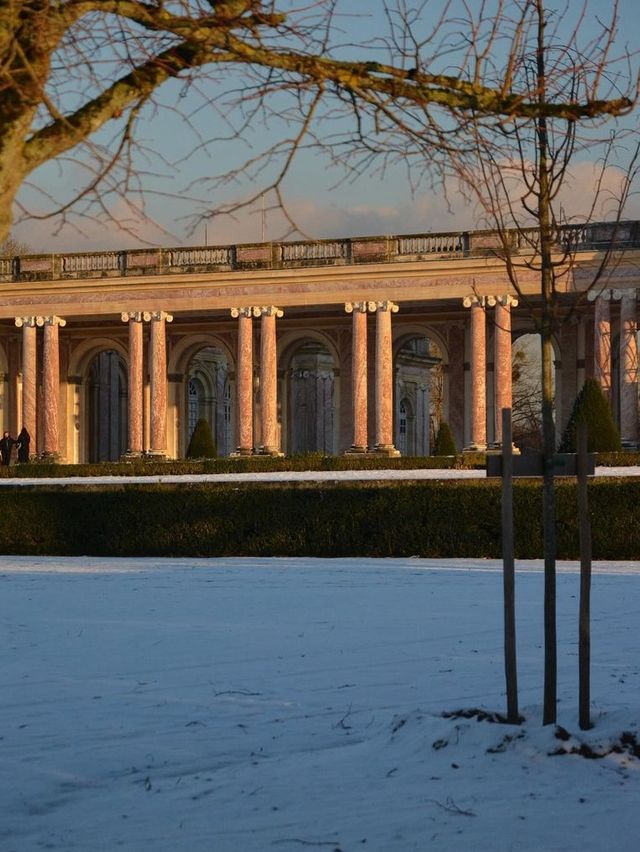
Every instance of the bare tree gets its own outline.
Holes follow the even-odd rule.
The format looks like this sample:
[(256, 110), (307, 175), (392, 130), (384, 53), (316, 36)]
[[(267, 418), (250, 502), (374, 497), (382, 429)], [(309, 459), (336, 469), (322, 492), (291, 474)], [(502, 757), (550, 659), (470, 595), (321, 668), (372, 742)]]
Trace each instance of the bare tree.
[(541, 413), (542, 393), (540, 365), (529, 349), (516, 346), (513, 351), (512, 360), (512, 406), (513, 440), (521, 448), (541, 449), (541, 440), (542, 424)]
[[(451, 146), (450, 132), (468, 115), (511, 120), (562, 116), (572, 121), (624, 112), (631, 107), (635, 93), (602, 92), (597, 82), (589, 89), (544, 94), (521, 84), (515, 64), (520, 54), (521, 28), (513, 28), (500, 3), (488, 39), (481, 31), (486, 19), (459, 21), (450, 14), (450, 2), (442, 0), (438, 23), (420, 37), (422, 7), (409, 13), (404, 2), (399, 5), (405, 30), (399, 29), (396, 13), (381, 0), (375, 12), (387, 14), (390, 36), (374, 50), (342, 43), (335, 27), (336, 0), (313, 0), (297, 4), (291, 0), (99, 0), (0, 0), (0, 241), (9, 234), (17, 192), (30, 176), (39, 190), (44, 186), (33, 173), (47, 162), (71, 157), (80, 174), (77, 189), (62, 201), (53, 197), (48, 211), (22, 210), (23, 215), (48, 215), (53, 209), (65, 215), (82, 199), (95, 203), (98, 213), (108, 213), (108, 199), (115, 193), (130, 200), (138, 197), (141, 181), (134, 153), (146, 154), (139, 132), (140, 119), (158, 107), (157, 91), (178, 79), (182, 94), (200, 90), (221, 131), (196, 143), (204, 145), (221, 137), (242, 139), (250, 126), (274, 116), (288, 129), (281, 138), (221, 179), (234, 181), (259, 174), (265, 182), (252, 197), (270, 188), (279, 206), (282, 182), (296, 152), (302, 145), (321, 146), (336, 163), (342, 163), (369, 136), (391, 126), (408, 133), (431, 152)], [(482, 73), (494, 48), (501, 50), (507, 40), (508, 78), (490, 80)], [(180, 114), (180, 130), (191, 121), (186, 111)], [(476, 36), (485, 40), (481, 53), (472, 45)], [(100, 132), (108, 123), (112, 129), (109, 138)]]
[[(543, 723), (548, 724), (556, 721), (557, 681), (556, 612), (556, 555), (554, 465), (555, 443), (553, 365), (553, 341), (563, 324), (572, 318), (589, 291), (607, 287), (607, 277), (620, 258), (623, 233), (621, 217), (638, 173), (637, 129), (619, 123), (617, 110), (590, 117), (547, 114), (542, 107), (566, 98), (590, 97), (601, 88), (606, 98), (633, 91), (637, 83), (631, 71), (629, 54), (616, 52), (617, 5), (596, 36), (580, 48), (580, 34), (587, 6), (581, 6), (571, 24), (566, 7), (564, 13), (548, 14), (543, 0), (523, 0), (509, 4), (513, 46), (505, 66), (497, 68), (485, 50), (491, 39), (470, 43), (469, 50), (484, 60), (483, 84), (490, 86), (502, 78), (506, 90), (518, 89), (528, 102), (537, 102), (541, 109), (537, 116), (515, 116), (513, 122), (487, 121), (482, 115), (472, 114), (465, 125), (462, 144), (454, 146), (445, 132), (440, 135), (443, 146), (449, 141), (449, 162), (466, 195), (477, 204), (484, 222), (495, 232), (497, 243), (493, 253), (504, 262), (509, 281), (527, 310), (541, 341), (541, 407), (543, 466), (544, 589), (545, 657)], [(601, 217), (604, 204), (610, 224), (608, 242), (602, 248), (599, 264), (588, 281), (576, 291), (571, 282), (573, 264), (587, 223)], [(571, 184), (572, 168), (581, 156), (596, 161), (591, 200), (575, 219), (566, 214), (562, 194)], [(606, 179), (611, 170), (618, 170), (618, 185), (613, 192)]]

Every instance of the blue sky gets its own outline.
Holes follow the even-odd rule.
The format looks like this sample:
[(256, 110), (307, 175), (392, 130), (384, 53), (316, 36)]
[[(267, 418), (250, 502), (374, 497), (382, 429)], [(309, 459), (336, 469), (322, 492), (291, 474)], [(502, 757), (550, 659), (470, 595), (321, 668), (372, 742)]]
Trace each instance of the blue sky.
[[(227, 120), (238, 122), (238, 117), (216, 103), (215, 91), (207, 81), (189, 91), (180, 80), (167, 85), (158, 95), (156, 109), (149, 109), (137, 129), (142, 151), (134, 160), (138, 177), (133, 183), (144, 185), (144, 217), (132, 208), (142, 206), (142, 196), (133, 190), (124, 199), (116, 193), (104, 195), (111, 217), (94, 208), (73, 218), (72, 223), (59, 228), (59, 220), (30, 221), (16, 226), (15, 233), (36, 251), (83, 251), (134, 246), (143, 242), (166, 245), (205, 244), (205, 222), (194, 223), (194, 215), (219, 203), (245, 197), (260, 187), (258, 182), (242, 180), (229, 187), (213, 187), (206, 178), (239, 165), (247, 157), (289, 132), (281, 126), (265, 128), (257, 119), (237, 139), (196, 149), (199, 140), (228, 133)], [(478, 225), (478, 213), (461, 198), (453, 181), (448, 183), (448, 200), (442, 188), (424, 183), (412, 194), (404, 169), (393, 167), (383, 172), (373, 166), (357, 181), (340, 181), (344, 174), (316, 152), (300, 152), (285, 183), (287, 206), (306, 235), (316, 238), (367, 234), (442, 231), (470, 228)], [(340, 0), (338, 8), (343, 14), (345, 53), (367, 56), (375, 52), (376, 41), (386, 29), (382, 0)], [(74, 155), (64, 164), (50, 164), (32, 176), (32, 187), (24, 188), (21, 199), (38, 212), (50, 209), (52, 201), (45, 201), (44, 192), (57, 203), (69, 197), (86, 177), (86, 169)], [(206, 222), (206, 237), (209, 245), (261, 240), (263, 221), (260, 202), (250, 210), (240, 212), (236, 218), (215, 216)], [(590, 167), (583, 162), (569, 196), (576, 212), (587, 205), (590, 192)], [(637, 0), (620, 0), (620, 45), (637, 31)], [(595, 15), (610, 15), (611, 4), (591, 2), (581, 33), (587, 42), (595, 28)], [(280, 216), (266, 214), (266, 239), (278, 239), (286, 229)], [(420, 20), (425, 29), (431, 25), (442, 2), (425, 4)], [(109, 149), (114, 129), (107, 126), (96, 140)], [(630, 218), (640, 218), (640, 207), (635, 197), (627, 210)], [(117, 221), (130, 226), (133, 235), (118, 227)], [(274, 198), (267, 196), (264, 204), (267, 209)], [(571, 15), (579, 5), (571, 0)], [(478, 9), (478, 0), (471, 0), (471, 8)]]

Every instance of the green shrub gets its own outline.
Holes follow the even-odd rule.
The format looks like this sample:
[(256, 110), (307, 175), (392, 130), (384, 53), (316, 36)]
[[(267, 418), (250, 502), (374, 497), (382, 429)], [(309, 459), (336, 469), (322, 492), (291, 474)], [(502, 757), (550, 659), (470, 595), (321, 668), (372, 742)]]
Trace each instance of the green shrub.
[(577, 428), (578, 422), (585, 422), (587, 427), (589, 452), (615, 452), (621, 450), (620, 434), (615, 425), (610, 406), (599, 385), (595, 379), (588, 379), (577, 397), (566, 429), (559, 448), (559, 452), (576, 452)]
[(216, 448), (209, 422), (206, 419), (202, 418), (197, 421), (189, 442), (186, 453), (186, 459), (214, 458), (217, 455)]
[(358, 456), (323, 456), (313, 453), (284, 457), (255, 456), (221, 457), (205, 459), (171, 459), (161, 460), (144, 457), (134, 460), (85, 464), (72, 464), (32, 462), (28, 465), (0, 466), (0, 478), (35, 477), (117, 476), (121, 477), (187, 475), (247, 472), (366, 470), (389, 469), (401, 470), (422, 469), (484, 469), (487, 457), (482, 453), (468, 453), (453, 457), (415, 457), (409, 456), (390, 458), (366, 455)]
[[(441, 481), (393, 483), (294, 485), (177, 485), (48, 486), (0, 491), (0, 552), (7, 554), (48, 555), (155, 556), (434, 557), (498, 558), (501, 554), (501, 481)], [(589, 484), (594, 559), (640, 559), (640, 478), (594, 479)], [(515, 551), (518, 558), (542, 557), (542, 486), (539, 479), (514, 482)], [(576, 489), (574, 480), (565, 480), (556, 484), (558, 557), (576, 559), (579, 554)]]
[(437, 435), (433, 452), (433, 456), (455, 456), (457, 452), (454, 438), (449, 425), (446, 421), (442, 421), (439, 429)]

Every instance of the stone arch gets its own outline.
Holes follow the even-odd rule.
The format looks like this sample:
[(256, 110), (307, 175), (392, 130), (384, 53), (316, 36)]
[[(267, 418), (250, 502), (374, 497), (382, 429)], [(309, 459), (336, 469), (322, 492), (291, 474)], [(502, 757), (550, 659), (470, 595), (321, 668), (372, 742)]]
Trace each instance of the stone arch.
[(70, 381), (81, 379), (86, 376), (88, 367), (95, 355), (102, 351), (112, 350), (118, 353), (124, 362), (128, 365), (128, 348), (120, 339), (108, 337), (96, 337), (83, 340), (73, 349), (70, 355), (67, 372)]
[(441, 334), (426, 325), (414, 325), (400, 328), (394, 341), (395, 411), (395, 443), (401, 453), (409, 455), (428, 455), (441, 420), (448, 420), (447, 346)]
[(338, 351), (333, 340), (327, 335), (314, 330), (301, 330), (283, 335), (279, 347), (279, 373), (282, 377), (281, 409), (282, 439), (283, 449), (289, 454), (305, 452), (319, 452), (330, 456), (337, 452), (340, 361)]
[(216, 348), (224, 353), (230, 372), (235, 372), (236, 366), (235, 362), (236, 356), (226, 341), (218, 335), (205, 333), (198, 333), (185, 336), (173, 344), (170, 351), (167, 368), (169, 374), (184, 374), (195, 354), (203, 348)]
[(88, 364), (84, 384), (85, 414), (84, 419), (86, 434), (85, 450), (87, 460), (91, 463), (106, 461), (117, 461), (127, 450), (128, 381), (127, 368), (122, 355), (114, 349), (98, 351)]
[(9, 383), (8, 360), (4, 346), (0, 343), (0, 431), (4, 432), (10, 430), (9, 393)]
[(194, 403), (189, 391), (191, 369), (198, 354), (208, 350), (220, 353), (225, 364), (224, 376), (218, 375), (219, 387), (211, 376), (205, 376), (206, 370), (202, 370), (203, 375), (199, 377), (204, 396), (198, 403), (201, 415), (209, 421), (219, 455), (226, 455), (234, 449), (235, 418), (235, 354), (225, 339), (215, 334), (200, 332), (186, 335), (172, 344), (168, 359), (169, 399), (169, 422), (174, 430), (172, 438), (176, 456), (184, 456), (193, 430)]
[[(519, 447), (541, 449), (541, 386), (540, 382), (541, 364), (540, 335), (532, 323), (518, 324), (512, 335), (512, 365), (517, 368), (518, 353), (523, 352), (527, 354), (527, 374), (513, 382), (512, 416), (513, 422), (514, 441)], [(560, 440), (562, 432), (562, 425), (565, 419), (562, 409), (562, 371), (561, 350), (559, 342), (554, 336), (552, 343), (553, 351), (554, 413), (556, 428), (556, 439)], [(540, 426), (536, 427), (536, 417), (539, 417)]]
[(232, 351), (226, 342), (217, 335), (200, 333), (186, 336), (173, 346), (168, 363), (168, 374), (170, 385), (170, 406), (174, 407), (175, 439), (177, 455), (184, 455), (197, 420), (203, 418), (209, 423), (217, 450), (219, 455), (227, 455), (234, 449), (234, 436), (235, 362)]
[[(113, 352), (120, 360), (123, 372), (119, 396), (121, 409), (118, 415), (113, 414), (121, 425), (118, 431), (119, 436), (124, 432), (124, 443), (126, 444), (126, 415), (128, 404), (127, 396), (128, 380), (125, 369), (128, 362), (128, 350), (122, 340), (115, 337), (100, 336), (84, 339), (71, 351), (67, 369), (68, 404), (67, 441), (67, 457), (76, 462), (87, 462), (101, 454), (95, 452), (95, 439), (94, 424), (97, 411), (91, 409), (92, 404), (91, 395), (95, 393), (91, 386), (90, 373), (94, 361), (102, 353)], [(121, 436), (113, 442), (121, 444)]]

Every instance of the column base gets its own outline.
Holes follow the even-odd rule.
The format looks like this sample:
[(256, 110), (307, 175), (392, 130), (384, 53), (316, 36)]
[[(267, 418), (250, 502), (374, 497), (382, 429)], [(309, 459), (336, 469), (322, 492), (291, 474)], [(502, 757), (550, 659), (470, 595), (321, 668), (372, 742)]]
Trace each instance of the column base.
[(167, 460), (167, 456), (165, 452), (159, 451), (150, 450), (144, 453), (144, 458), (150, 461), (162, 461)]
[(632, 452), (637, 451), (640, 447), (640, 443), (636, 440), (637, 441), (631, 440), (627, 440), (623, 439), (621, 443), (622, 449), (623, 451)]
[(349, 449), (344, 452), (344, 455), (349, 456), (353, 455), (354, 456), (361, 456), (367, 453), (368, 449), (366, 446), (353, 445)]
[(400, 457), (401, 455), (400, 451), (395, 448), (392, 444), (388, 445), (384, 445), (378, 444), (373, 447), (369, 454), (374, 456), (391, 457)]
[(487, 446), (485, 442), (485, 444), (477, 443), (471, 443), (463, 449), (463, 453), (483, 453), (487, 451)]
[(234, 452), (230, 453), (229, 458), (246, 458), (255, 455), (255, 452), (253, 448), (244, 448), (238, 447)]
[(277, 447), (261, 446), (258, 450), (257, 454), (262, 456), (277, 457), (284, 457), (284, 453), (280, 451)]
[(42, 463), (59, 463), (63, 460), (60, 454), (56, 452), (42, 452), (37, 460)]
[[(491, 454), (494, 455), (498, 455), (502, 454), (503, 446), (501, 442), (496, 441), (486, 448), (487, 455)], [(512, 443), (512, 455), (520, 455), (520, 450)]]
[(120, 456), (120, 461), (125, 462), (140, 460), (143, 456), (142, 451), (136, 451), (128, 450)]

